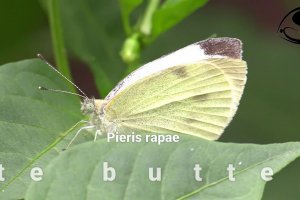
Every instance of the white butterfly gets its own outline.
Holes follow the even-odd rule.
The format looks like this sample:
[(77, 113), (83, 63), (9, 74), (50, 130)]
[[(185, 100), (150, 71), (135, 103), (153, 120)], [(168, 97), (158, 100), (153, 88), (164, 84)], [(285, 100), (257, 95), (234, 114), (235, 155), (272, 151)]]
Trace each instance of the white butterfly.
[(117, 132), (123, 134), (130, 134), (131, 132), (146, 133), (177, 133), (188, 134), (211, 140), (215, 140), (219, 138), (230, 121), (236, 112), (246, 81), (247, 68), (246, 62), (242, 60), (242, 42), (234, 38), (212, 38), (195, 43), (148, 63), (134, 71), (122, 80), (118, 84), (103, 100), (93, 99), (89, 98), (76, 86), (84, 96), (83, 102), (81, 104), (81, 111), (86, 115), (90, 115), (90, 120), (77, 133), (75, 137), (83, 130), (89, 130), (91, 129), (96, 131), (95, 138), (99, 135), (111, 132)]

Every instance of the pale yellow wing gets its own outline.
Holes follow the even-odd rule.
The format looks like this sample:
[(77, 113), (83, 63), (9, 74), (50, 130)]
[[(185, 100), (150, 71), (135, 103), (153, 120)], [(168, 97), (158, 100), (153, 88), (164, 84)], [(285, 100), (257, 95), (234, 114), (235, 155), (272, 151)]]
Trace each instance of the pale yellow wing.
[(197, 62), (199, 63), (175, 66), (153, 74), (142, 79), (127, 87), (113, 98), (109, 102), (104, 108), (106, 121), (114, 122), (117, 132), (123, 132), (132, 131), (154, 133), (179, 133), (188, 134), (211, 140), (219, 138), (230, 121), (236, 112), (244, 87), (246, 80), (247, 67), (245, 62), (239, 59), (225, 58), (211, 58)]

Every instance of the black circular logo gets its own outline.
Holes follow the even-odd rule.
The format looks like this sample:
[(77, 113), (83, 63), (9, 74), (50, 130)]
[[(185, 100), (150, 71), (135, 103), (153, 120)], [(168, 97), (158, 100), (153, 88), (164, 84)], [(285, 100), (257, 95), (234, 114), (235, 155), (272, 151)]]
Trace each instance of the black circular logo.
[(289, 12), (282, 20), (279, 26), (277, 31), (282, 38), (288, 41), (296, 44), (300, 44), (300, 7), (298, 7)]

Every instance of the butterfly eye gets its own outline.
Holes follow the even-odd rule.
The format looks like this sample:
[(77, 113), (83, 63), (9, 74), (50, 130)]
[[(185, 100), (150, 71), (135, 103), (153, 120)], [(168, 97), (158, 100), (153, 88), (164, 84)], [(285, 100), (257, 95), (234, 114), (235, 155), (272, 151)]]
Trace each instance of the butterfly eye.
[(89, 110), (92, 111), (94, 110), (94, 105), (93, 104), (89, 104), (88, 107)]
[(89, 100), (90, 99), (85, 99), (84, 102), (81, 103), (81, 111), (84, 115), (91, 114), (93, 111), (94, 113), (95, 108), (94, 103)]
[(280, 24), (278, 28), (278, 32), (282, 38), (288, 41), (296, 44), (300, 44), (300, 7), (297, 8), (289, 12), (283, 19)]

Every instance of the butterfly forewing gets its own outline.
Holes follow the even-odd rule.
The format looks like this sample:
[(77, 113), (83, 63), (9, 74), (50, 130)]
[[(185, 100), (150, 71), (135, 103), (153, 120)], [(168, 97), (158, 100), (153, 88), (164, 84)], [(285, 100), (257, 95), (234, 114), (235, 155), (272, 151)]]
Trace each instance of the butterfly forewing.
[(243, 91), (246, 80), (246, 76), (247, 70), (245, 62), (239, 59), (225, 58), (209, 58), (190, 64), (183, 64), (169, 68), (145, 77), (128, 86), (122, 91), (111, 99), (105, 108), (106, 117), (110, 121), (114, 121), (118, 132), (132, 131), (154, 133), (180, 133), (193, 135), (211, 140), (216, 140), (221, 135), (225, 128), (229, 123), (235, 113)]

